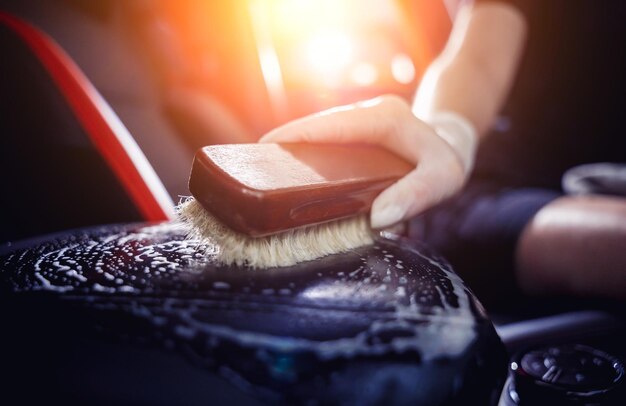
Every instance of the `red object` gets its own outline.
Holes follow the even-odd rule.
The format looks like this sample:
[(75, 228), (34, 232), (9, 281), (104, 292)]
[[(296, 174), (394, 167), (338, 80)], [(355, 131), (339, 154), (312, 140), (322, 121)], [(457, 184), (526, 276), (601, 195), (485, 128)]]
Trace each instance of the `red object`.
[(160, 221), (170, 219), (172, 210), (162, 195), (158, 196), (153, 192), (162, 192), (162, 184), (154, 185), (154, 179), (145, 179), (145, 173), (154, 177), (152, 167), (146, 168), (147, 162), (141, 153), (137, 156), (138, 147), (112, 111), (80, 69), (64, 51), (49, 36), (25, 22), (5, 12), (0, 12), (0, 22), (15, 32), (28, 46), (46, 69), (95, 146), (116, 176), (145, 220), (150, 221)]
[(326, 222), (352, 216), (369, 210), (374, 199), (380, 192), (413, 169), (413, 165), (384, 149), (372, 146), (356, 145), (294, 144), (235, 144), (204, 147), (196, 153), (192, 169), (189, 186), (190, 191), (200, 204), (223, 223), (235, 231), (253, 236), (261, 236), (277, 233), (293, 228)]

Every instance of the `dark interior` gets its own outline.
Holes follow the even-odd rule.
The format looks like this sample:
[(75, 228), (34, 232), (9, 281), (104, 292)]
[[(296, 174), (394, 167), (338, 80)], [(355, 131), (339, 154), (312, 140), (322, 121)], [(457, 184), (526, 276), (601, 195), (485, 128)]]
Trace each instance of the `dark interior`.
[[(55, 243), (70, 246), (88, 235), (115, 236), (120, 232), (113, 224), (138, 223), (146, 220), (92, 141), (63, 94), (42, 63), (17, 34), (0, 22), (0, 50), (4, 56), (0, 69), (0, 169), (4, 191), (0, 212), (0, 257), (1, 319), (5, 329), (1, 343), (5, 374), (12, 374), (8, 398), (23, 395), (25, 400), (41, 401), (48, 396), (69, 403), (114, 404), (207, 404), (254, 404), (277, 401), (272, 394), (253, 392), (240, 385), (225, 384), (223, 371), (216, 373), (214, 354), (197, 354), (201, 338), (179, 340), (184, 333), (169, 325), (161, 330), (151, 321), (136, 316), (145, 308), (156, 312), (166, 300), (180, 300), (179, 308), (195, 308), (203, 297), (193, 280), (163, 277), (163, 285), (141, 286), (138, 297), (117, 292), (109, 296), (86, 288), (67, 295), (69, 300), (56, 301), (54, 293), (28, 289), (32, 281), (17, 277), (14, 251), (33, 256), (51, 251)], [(225, 35), (205, 36), (202, 41), (183, 45), (182, 39), (191, 32), (177, 32), (189, 14), (159, 25), (162, 10), (142, 2), (62, 0), (52, 2), (0, 0), (0, 10), (23, 20), (50, 36), (76, 63), (133, 136), (174, 202), (189, 194), (187, 184), (193, 152), (202, 145), (224, 142), (224, 134), (231, 134), (236, 142), (253, 142), (263, 133), (286, 120), (331, 105), (368, 96), (361, 91), (349, 90), (319, 98), (296, 86), (288, 92), (294, 107), (286, 114), (272, 105), (254, 49), (252, 29), (240, 2), (224, 3), (186, 0), (184, 10), (202, 10), (210, 28)], [(622, 303), (556, 297), (539, 299), (510, 294), (481, 281), (469, 286), (484, 304), (507, 353), (507, 360), (492, 361), (504, 365), (530, 348), (575, 343), (591, 346), (625, 361), (625, 310)], [(220, 311), (204, 309), (206, 318), (220, 318)], [(619, 395), (605, 404), (619, 404), (623, 397), (623, 379)], [(218, 294), (209, 305), (228, 307)], [(410, 83), (392, 90), (409, 95)], [(500, 345), (494, 334), (481, 345)], [(247, 316), (233, 297), (239, 317), (245, 321)], [(407, 13), (415, 12), (414, 6), (399, 2)], [(239, 349), (225, 348), (224, 354), (235, 355)], [(378, 367), (364, 364), (364, 370), (373, 371)], [(300, 399), (298, 391), (287, 402)]]

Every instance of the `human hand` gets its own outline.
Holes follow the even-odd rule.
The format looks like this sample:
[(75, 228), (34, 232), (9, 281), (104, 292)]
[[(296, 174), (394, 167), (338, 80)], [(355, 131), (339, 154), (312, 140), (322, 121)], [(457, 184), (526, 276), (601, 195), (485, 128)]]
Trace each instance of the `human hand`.
[(446, 112), (432, 118), (430, 125), (414, 116), (408, 103), (399, 97), (389, 95), (328, 110), (293, 121), (271, 131), (261, 138), (259, 142), (277, 142), (362, 143), (382, 146), (416, 165), (415, 169), (382, 192), (372, 203), (370, 222), (373, 228), (385, 228), (407, 219), (429, 208), (457, 192), (463, 185), (471, 169), (476, 145), (476, 133), (471, 124), (456, 114)]

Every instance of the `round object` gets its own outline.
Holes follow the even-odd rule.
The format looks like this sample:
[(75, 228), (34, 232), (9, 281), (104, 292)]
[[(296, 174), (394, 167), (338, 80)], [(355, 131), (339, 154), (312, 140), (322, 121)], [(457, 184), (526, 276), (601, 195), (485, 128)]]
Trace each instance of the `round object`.
[[(443, 259), (408, 241), (379, 238), (373, 245), (285, 268), (255, 269), (221, 266), (212, 259), (219, 247), (185, 238), (185, 230), (175, 223), (157, 225), (110, 226), (81, 231), (15, 244), (0, 251), (0, 294), (13, 315), (24, 315), (33, 331), (29, 333), (8, 326), (5, 331), (18, 335), (14, 345), (40, 348), (54, 335), (60, 335), (56, 342), (73, 343), (93, 329), (101, 335), (144, 345), (155, 343), (193, 360), (207, 374), (217, 375), (233, 385), (216, 385), (215, 392), (239, 391), (254, 399), (295, 403), (404, 404), (488, 404), (499, 392), (507, 369), (504, 348), (478, 300)], [(66, 374), (71, 367), (62, 363), (52, 363), (47, 370), (37, 365), (38, 376)], [(41, 393), (67, 393), (72, 382), (55, 380), (55, 386)], [(113, 371), (97, 367), (101, 379), (90, 378), (90, 383), (108, 382)], [(105, 387), (107, 399), (114, 399), (113, 387)], [(24, 308), (30, 303), (37, 303), (27, 317)], [(85, 346), (72, 345), (73, 354)], [(12, 347), (7, 355), (22, 353)], [(166, 390), (168, 385), (158, 385), (159, 390)], [(130, 391), (137, 391), (129, 379)], [(24, 364), (18, 355), (16, 365)]]
[(614, 404), (618, 399), (618, 391), (623, 390), (624, 372), (624, 366), (620, 360), (602, 351), (581, 344), (568, 344), (543, 347), (530, 350), (518, 355), (510, 365), (511, 374), (513, 379), (505, 390), (516, 404)]

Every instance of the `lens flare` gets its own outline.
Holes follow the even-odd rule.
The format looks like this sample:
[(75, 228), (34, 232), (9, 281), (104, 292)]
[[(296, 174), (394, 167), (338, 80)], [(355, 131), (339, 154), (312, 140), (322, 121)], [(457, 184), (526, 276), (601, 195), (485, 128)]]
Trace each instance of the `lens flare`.
[(398, 82), (402, 84), (406, 84), (410, 83), (414, 80), (415, 76), (415, 67), (410, 57), (404, 53), (400, 53), (395, 55), (392, 59), (391, 64), (391, 69), (393, 78)]
[(345, 33), (334, 31), (320, 31), (311, 36), (306, 46), (306, 53), (308, 62), (313, 70), (322, 74), (338, 74), (347, 66), (352, 59), (353, 49), (353, 45), (351, 40)]

